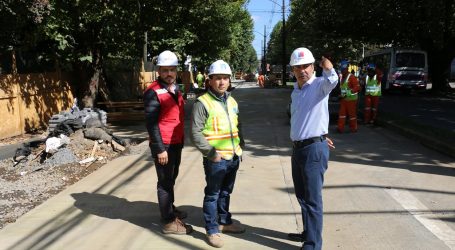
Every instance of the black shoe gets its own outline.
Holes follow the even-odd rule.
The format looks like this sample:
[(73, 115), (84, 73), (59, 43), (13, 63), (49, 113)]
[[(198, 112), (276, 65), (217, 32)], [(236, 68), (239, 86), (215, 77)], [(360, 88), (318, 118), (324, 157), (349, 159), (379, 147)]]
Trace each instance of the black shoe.
[(301, 233), (290, 233), (288, 234), (288, 238), (293, 241), (300, 242), (304, 242), (304, 239), (303, 232)]

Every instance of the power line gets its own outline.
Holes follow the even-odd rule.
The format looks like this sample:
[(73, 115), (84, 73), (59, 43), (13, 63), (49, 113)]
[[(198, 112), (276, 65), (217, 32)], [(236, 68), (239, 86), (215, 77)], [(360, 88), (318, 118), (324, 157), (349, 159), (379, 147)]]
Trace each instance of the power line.
[(271, 13), (272, 14), (269, 20), (269, 24), (268, 26), (270, 29), (272, 22), (275, 11), (275, 7), (277, 6), (276, 3), (273, 5), (273, 9)]
[[(278, 11), (264, 10), (249, 10), (249, 12), (258, 12), (273, 13), (282, 13), (282, 11)], [(284, 12), (289, 13), (292, 11), (288, 10)]]

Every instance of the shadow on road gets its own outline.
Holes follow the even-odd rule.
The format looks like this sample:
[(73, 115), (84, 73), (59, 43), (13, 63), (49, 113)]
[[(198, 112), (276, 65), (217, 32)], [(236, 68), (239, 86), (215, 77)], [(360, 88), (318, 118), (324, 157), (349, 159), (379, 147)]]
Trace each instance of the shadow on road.
[[(74, 206), (82, 211), (85, 215), (89, 214), (111, 219), (120, 219), (141, 227), (151, 231), (174, 243), (186, 248), (190, 249), (194, 246), (182, 240), (176, 240), (175, 238), (169, 237), (161, 233), (159, 210), (158, 204), (153, 202), (139, 201), (131, 201), (111, 195), (87, 193), (73, 193), (72, 196), (75, 199)], [(231, 235), (237, 238), (247, 241), (254, 242), (260, 245), (275, 249), (287, 249), (295, 247), (295, 246), (273, 239), (286, 239), (286, 232), (279, 232), (268, 229), (245, 225), (247, 230), (245, 234)], [(189, 216), (185, 221), (190, 224), (200, 227), (204, 227), (202, 212), (202, 208), (193, 206), (181, 206), (179, 208), (187, 212)], [(205, 241), (205, 234), (194, 230), (189, 236), (193, 237), (200, 240)]]

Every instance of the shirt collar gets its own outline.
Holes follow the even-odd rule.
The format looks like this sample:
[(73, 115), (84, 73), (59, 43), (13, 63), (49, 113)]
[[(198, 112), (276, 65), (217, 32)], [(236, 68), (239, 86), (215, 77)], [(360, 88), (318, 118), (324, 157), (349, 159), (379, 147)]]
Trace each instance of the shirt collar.
[(227, 99), (230, 95), (230, 93), (226, 91), (227, 92), (223, 92), (225, 93), (221, 96), (218, 95), (209, 88), (208, 90), (209, 94), (210, 94), (218, 100), (221, 101), (226, 101)]
[[(302, 84), (302, 88), (303, 88), (308, 85), (311, 85), (314, 80), (316, 79), (315, 72), (314, 72), (312, 77), (303, 85)], [(297, 80), (294, 84), (294, 89), (299, 89), (298, 81)]]
[(171, 85), (168, 84), (160, 78), (158, 78), (158, 82), (162, 88), (163, 88), (169, 91), (169, 92), (173, 92), (169, 90), (174, 90), (174, 91), (176, 94), (179, 90), (179, 86), (175, 83)]

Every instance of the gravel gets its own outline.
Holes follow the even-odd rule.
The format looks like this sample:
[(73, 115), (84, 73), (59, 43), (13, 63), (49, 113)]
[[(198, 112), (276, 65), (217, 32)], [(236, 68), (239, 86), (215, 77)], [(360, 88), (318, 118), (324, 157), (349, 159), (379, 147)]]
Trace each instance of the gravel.
[(52, 167), (71, 163), (78, 162), (77, 158), (71, 150), (67, 148), (62, 148), (62, 149), (58, 151), (49, 158), (44, 161), (44, 168), (48, 167)]
[[(43, 144), (36, 148), (33, 148), (32, 153), (24, 160), (19, 163), (15, 163), (12, 158), (0, 161), (0, 230), (10, 223), (14, 223), (19, 217), (51, 197), (99, 168), (109, 161), (122, 155), (142, 154), (148, 149), (148, 145), (146, 141), (138, 144), (132, 143), (126, 146), (126, 150), (122, 152), (115, 152), (109, 143), (104, 142), (100, 143), (94, 155), (98, 159), (95, 163), (82, 165), (78, 162), (89, 157), (90, 158), (95, 142), (84, 137), (81, 129), (70, 136), (70, 143), (51, 155), (45, 153), (45, 145)], [(5, 143), (15, 143), (13, 141)]]

